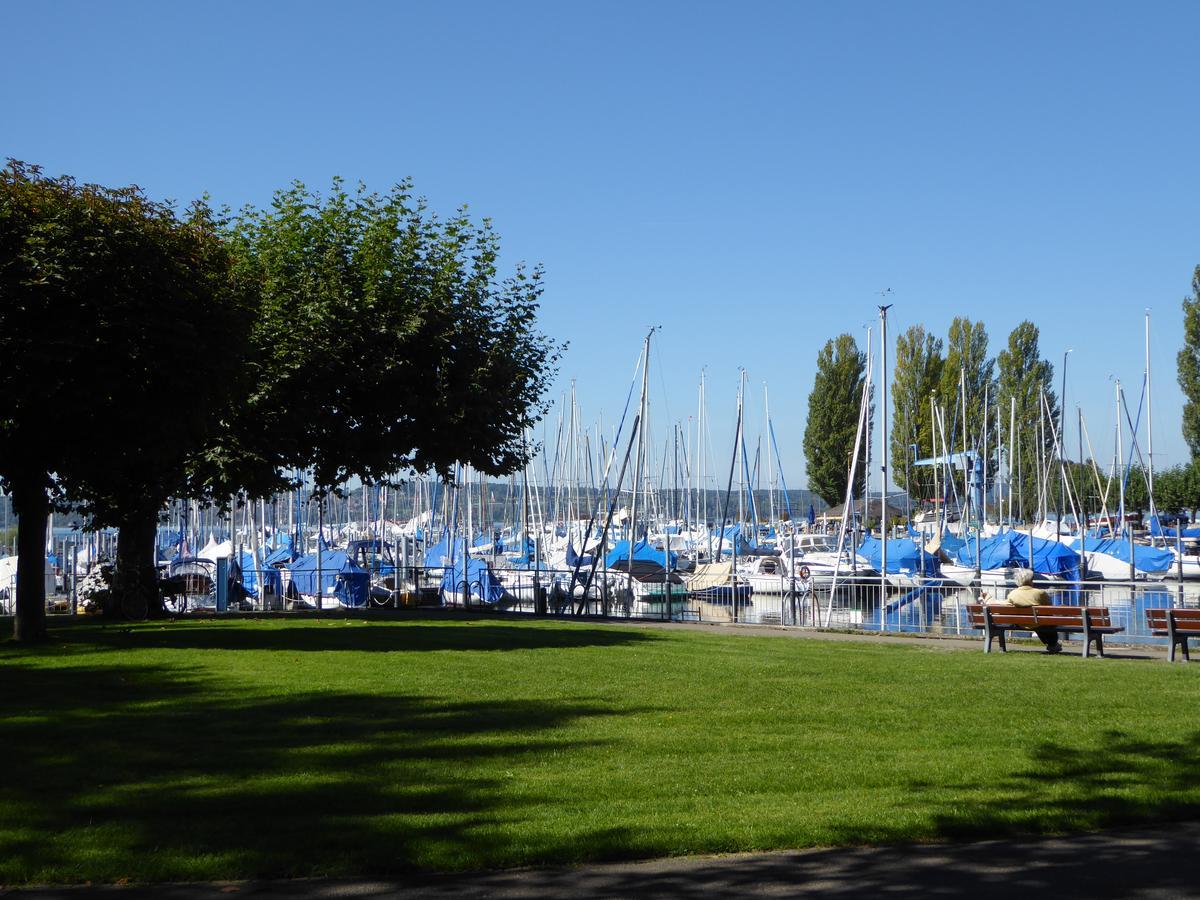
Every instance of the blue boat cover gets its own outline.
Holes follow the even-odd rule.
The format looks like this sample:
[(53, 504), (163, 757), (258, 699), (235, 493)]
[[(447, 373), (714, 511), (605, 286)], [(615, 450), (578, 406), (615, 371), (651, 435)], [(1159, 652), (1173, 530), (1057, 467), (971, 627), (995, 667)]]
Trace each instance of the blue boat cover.
[(491, 605), (498, 603), (505, 595), (505, 590), (485, 559), (476, 558), (467, 559), (464, 572), (464, 561), (460, 555), (453, 564), (446, 566), (443, 575), (441, 590), (443, 602), (449, 597), (461, 598), (464, 579), (468, 585), (472, 597), (479, 602)]
[(295, 561), (298, 555), (295, 550), (294, 545), (294, 541), (291, 535), (287, 535), (283, 544), (269, 554), (264, 561), (264, 565), (268, 567), (281, 566), (285, 566)]
[(1157, 515), (1150, 517), (1149, 525), (1150, 535), (1157, 537), (1165, 537), (1200, 538), (1200, 527), (1177, 529), (1163, 527)]
[(571, 541), (568, 541), (565, 560), (567, 567), (573, 569), (577, 567), (584, 568), (590, 568), (594, 562), (594, 558), (592, 554), (578, 554), (573, 547)]
[[(929, 575), (940, 575), (940, 566), (938, 557), (926, 551), (910, 538), (888, 539), (887, 548), (887, 574), (912, 573), (924, 572)], [(882, 543), (874, 537), (865, 537), (857, 553), (867, 559), (872, 568), (879, 570), (882, 564)], [(922, 557), (925, 561), (922, 568)]]
[[(664, 551), (656, 549), (644, 539), (639, 539), (633, 548), (633, 562), (650, 562), (655, 563), (661, 568), (664, 562)], [(621, 540), (616, 543), (606, 556), (605, 563), (608, 568), (612, 568), (619, 562), (628, 563), (630, 555), (630, 545), (628, 540)], [(671, 570), (675, 568), (678, 554), (671, 550), (669, 557)]]
[(748, 533), (739, 525), (732, 525), (723, 528), (723, 541), (721, 541), (722, 529), (714, 529), (712, 534), (713, 552), (717, 550), (718, 543), (720, 543), (722, 557), (725, 553), (741, 555), (745, 555), (758, 548), (752, 530)]
[(427, 549), (424, 555), (424, 566), (434, 568), (446, 566), (454, 555), (450, 547), (450, 537), (448, 529), (445, 529), (438, 543)]
[[(979, 544), (979, 564), (981, 569), (987, 570), (1011, 567), (1030, 568), (1030, 536), (1016, 530), (1008, 530), (989, 538), (984, 538)], [(1056, 541), (1033, 537), (1032, 571), (1041, 575), (1065, 576), (1072, 580), (1078, 580), (1079, 554), (1074, 550)], [(974, 566), (976, 562), (976, 540), (972, 538), (962, 543), (957, 555), (958, 562), (965, 566)]]
[(362, 607), (367, 605), (370, 583), (369, 573), (360, 567), (342, 550), (325, 550), (320, 555), (320, 585), (318, 591), (318, 553), (301, 557), (287, 566), (291, 574), (291, 582), (301, 594), (335, 597), (343, 606)]
[[(1142, 572), (1163, 572), (1169, 570), (1175, 561), (1174, 554), (1169, 549), (1149, 547), (1135, 544), (1133, 548), (1133, 561), (1135, 569)], [(1084, 540), (1084, 551), (1090, 553), (1103, 553), (1128, 563), (1130, 559), (1130, 545), (1128, 541), (1120, 539), (1102, 539), (1087, 536)], [(1079, 538), (1070, 543), (1073, 548), (1079, 548)]]
[(513, 535), (501, 540), (501, 553), (508, 555), (520, 555), (527, 558), (531, 558), (535, 553), (535, 548), (533, 539), (526, 536), (522, 542), (521, 536)]

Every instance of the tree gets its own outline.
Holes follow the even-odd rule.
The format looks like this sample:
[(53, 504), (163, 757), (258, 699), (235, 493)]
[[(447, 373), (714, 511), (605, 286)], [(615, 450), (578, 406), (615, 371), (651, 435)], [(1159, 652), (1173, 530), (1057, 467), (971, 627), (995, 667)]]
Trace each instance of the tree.
[[(1008, 450), (1012, 455), (1014, 471), (1014, 488), (1018, 490), (1018, 505), (1021, 516), (1036, 511), (1039, 485), (1045, 487), (1044, 477), (1059, 478), (1058, 468), (1045, 469), (1054, 454), (1053, 431), (1049, 422), (1044, 421), (1042, 399), (1044, 395), (1050, 411), (1050, 417), (1056, 429), (1058, 422), (1058, 400), (1052, 389), (1053, 366), (1040, 357), (1038, 328), (1030, 321), (1022, 321), (1009, 335), (1007, 347), (997, 357), (998, 376), (997, 395), (1001, 417), (1008, 415), (1015, 400), (1016, 445)], [(1039, 456), (1044, 469), (1039, 474)]]
[(1182, 431), (1193, 461), (1200, 458), (1200, 264), (1194, 270), (1192, 282), (1192, 295), (1182, 300), (1183, 316), (1184, 345), (1177, 355), (1177, 372), (1178, 382), (1185, 398), (1182, 416)]
[(510, 276), (498, 277), (499, 240), (488, 221), (475, 225), (462, 210), (443, 221), (411, 198), (408, 183), (378, 195), (361, 186), (351, 194), (338, 180), (324, 197), (297, 183), (276, 193), (267, 210), (247, 209), (225, 221), (224, 231), (238, 260), (239, 276), (257, 286), (261, 312), (253, 335), (255, 387), (234, 420), (226, 447), (211, 454), (222, 461), (209, 473), (213, 482), (256, 489), (270, 483), (270, 474), (284, 467), (306, 468), (321, 493), (353, 477), (384, 482), (404, 473), (434, 471), (448, 478), (458, 461), (490, 475), (505, 474), (523, 466), (531, 453), (524, 436), (544, 411), (543, 398), (563, 348), (534, 329), (542, 285), (541, 271), (518, 265)]
[(818, 355), (813, 389), (809, 397), (807, 424), (803, 442), (810, 488), (828, 504), (833, 505), (844, 500), (860, 411), (862, 390), (865, 377), (866, 357), (858, 348), (852, 335), (843, 334), (826, 343)]
[(918, 455), (932, 455), (933, 441), (933, 425), (929, 397), (937, 390), (941, 380), (944, 361), (942, 357), (942, 341), (926, 331), (922, 325), (913, 325), (897, 338), (895, 367), (892, 389), (894, 415), (891, 436), (892, 477), (895, 482), (910, 492), (915, 476), (902, 462), (911, 458), (911, 446), (916, 445)]
[(963, 404), (961, 388), (965, 386), (966, 406), (966, 431), (969, 447), (963, 449), (976, 449), (981, 443), (985, 417), (984, 404), (986, 394), (991, 402), (995, 389), (993, 377), (994, 361), (987, 356), (989, 341), (984, 324), (964, 317), (954, 317), (949, 328), (946, 356), (941, 375), (940, 401), (946, 408), (946, 425), (949, 430), (955, 422), (954, 433), (945, 435), (952, 446), (960, 442), (963, 431)]
[(1200, 503), (1200, 482), (1197, 478), (1197, 466), (1190, 462), (1155, 472), (1155, 504), (1157, 509), (1166, 512), (1174, 512), (1195, 509)]
[(166, 205), (152, 203), (135, 187), (112, 189), (44, 176), (38, 168), (11, 161), (0, 175), (0, 358), (5, 359), (0, 387), (7, 404), (0, 425), (0, 473), (11, 487), (20, 521), (16, 639), (34, 641), (44, 636), (43, 559), (50, 490), (58, 502), (80, 507), (94, 523), (121, 526), (117, 569), (129, 589), (148, 593), (153, 567), (153, 539), (158, 510), (171, 492), (184, 486), (185, 461), (214, 431), (234, 381), (241, 336), (248, 331), (248, 308), (229, 286), (230, 260), (202, 210), (182, 223)]

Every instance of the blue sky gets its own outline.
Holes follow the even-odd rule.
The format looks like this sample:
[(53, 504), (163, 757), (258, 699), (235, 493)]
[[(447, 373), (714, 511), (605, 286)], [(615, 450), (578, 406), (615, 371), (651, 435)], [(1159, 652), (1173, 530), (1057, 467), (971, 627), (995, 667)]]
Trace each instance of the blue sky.
[(1043, 354), (1058, 366), (1071, 347), (1067, 409), (1081, 403), (1100, 458), (1112, 453), (1112, 375), (1137, 392), (1142, 379), (1142, 311), (1152, 309), (1156, 460), (1162, 466), (1185, 460), (1174, 366), (1181, 330), (1180, 304), (1200, 256), (1200, 123), (1194, 41), (1200, 30), (1200, 5), (1193, 3), (1018, 2), (672, 3), (10, 3), (6, 3), (0, 152), (93, 182), (141, 184), (152, 196), (186, 200), (205, 192), (226, 204), (265, 203), (273, 189), (297, 178), (319, 187), (336, 174), (382, 187), (409, 175), (436, 209), (462, 205), (494, 219), (510, 260), (541, 261), (548, 269), (543, 328), (571, 342), (556, 394), (575, 377), (585, 422), (616, 419), (646, 327), (661, 324), (652, 373), (652, 416), (665, 435), (670, 420), (694, 414), (700, 368), (706, 366), (713, 440), (724, 462), (740, 365), (754, 390), (751, 442), (758, 431), (764, 380), (789, 483), (803, 483), (801, 440), (815, 354), (827, 338), (846, 330), (862, 340), (883, 288), (893, 288), (892, 332), (918, 321), (942, 335), (955, 314), (984, 320), (997, 353), (1012, 327), (1027, 317), (1041, 327)]

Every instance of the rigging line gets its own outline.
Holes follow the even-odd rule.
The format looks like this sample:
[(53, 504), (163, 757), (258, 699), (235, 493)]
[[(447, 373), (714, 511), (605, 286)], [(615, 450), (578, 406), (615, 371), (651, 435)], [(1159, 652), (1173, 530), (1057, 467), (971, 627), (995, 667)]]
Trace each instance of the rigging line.
[(661, 358), (661, 350), (659, 344), (655, 344), (653, 349), (655, 354), (656, 360), (659, 364), (658, 369), (660, 387), (663, 397), (663, 408), (667, 415), (665, 421), (674, 421), (674, 417), (671, 411), (669, 403), (669, 395), (664, 376), (665, 366)]
[(1123, 390), (1121, 394), (1121, 405), (1124, 412), (1126, 421), (1129, 425), (1131, 430), (1131, 442), (1128, 460), (1125, 463), (1125, 469), (1122, 475), (1122, 488), (1128, 488), (1128, 479), (1131, 472), (1133, 458), (1136, 449), (1139, 462), (1143, 464), (1137, 439), (1137, 430), (1139, 426), (1146, 393), (1146, 380), (1144, 374), (1139, 403), (1136, 424), (1130, 420), (1128, 405)]
[(792, 510), (785, 477), (779, 455), (779, 450), (777, 444), (772, 421), (768, 418), (768, 430), (772, 446), (774, 450), (776, 467), (783, 490), (787, 512), (790, 520), (792, 519)]

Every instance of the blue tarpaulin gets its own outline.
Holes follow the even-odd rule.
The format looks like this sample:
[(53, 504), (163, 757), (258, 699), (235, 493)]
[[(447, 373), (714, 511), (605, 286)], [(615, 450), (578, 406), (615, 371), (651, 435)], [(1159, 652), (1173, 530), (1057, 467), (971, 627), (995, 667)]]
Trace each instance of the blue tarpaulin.
[[(1169, 571), (1175, 560), (1174, 554), (1167, 549), (1134, 544), (1132, 548), (1133, 552), (1133, 561), (1135, 569), (1142, 572), (1153, 573)], [(1083, 548), (1086, 553), (1102, 553), (1128, 563), (1130, 559), (1130, 545), (1128, 541), (1119, 539), (1105, 539), (1086, 537)], [(1079, 548), (1079, 538), (1070, 543), (1073, 548)]]
[(318, 574), (318, 554), (303, 556), (287, 566), (291, 583), (300, 594), (311, 595), (320, 594), (322, 598), (336, 598), (343, 606), (362, 607), (367, 605), (370, 583), (369, 573), (354, 563), (343, 550), (324, 550), (320, 555), (320, 570)]
[(443, 576), (441, 591), (443, 603), (453, 599), (461, 600), (464, 580), (467, 584), (473, 600), (490, 605), (498, 603), (505, 597), (505, 590), (485, 559), (473, 558), (466, 560), (465, 568), (461, 554), (452, 565), (446, 566)]
[(448, 530), (444, 530), (439, 542), (426, 550), (424, 557), (424, 566), (435, 568), (447, 565), (454, 555), (450, 546), (450, 536)]
[(285, 566), (295, 561), (298, 555), (295, 550), (293, 538), (288, 534), (285, 542), (266, 557), (264, 565), (268, 567), (279, 566)]
[(718, 529), (714, 530), (712, 538), (713, 552), (717, 552), (718, 545), (720, 545), (722, 557), (726, 554), (746, 555), (758, 549), (752, 530), (748, 535), (741, 525), (726, 526), (723, 530)]
[(572, 543), (568, 541), (565, 560), (567, 567), (573, 569), (577, 567), (584, 568), (590, 568), (594, 562), (594, 558), (592, 554), (586, 554), (580, 555), (574, 549)]
[[(938, 557), (926, 551), (910, 538), (890, 539), (887, 544), (887, 574), (912, 573), (924, 573), (931, 576), (940, 574), (940, 566)], [(879, 571), (882, 565), (882, 546), (880, 541), (873, 537), (866, 537), (858, 549), (857, 553), (867, 559), (871, 567)]]
[[(1006, 531), (992, 537), (983, 539), (979, 544), (979, 566), (984, 570), (1012, 567), (1029, 568), (1037, 574), (1067, 577), (1072, 580), (1078, 579), (1079, 553), (1059, 542), (1033, 537), (1032, 566), (1030, 559), (1030, 536), (1018, 531)], [(972, 538), (963, 542), (957, 554), (958, 563), (973, 567), (976, 563), (976, 539)]]
[(1200, 538), (1200, 527), (1176, 529), (1163, 527), (1157, 515), (1150, 517), (1149, 524), (1150, 534), (1155, 537), (1163, 537)]
[[(633, 546), (633, 561), (638, 562), (653, 562), (662, 568), (666, 556), (664, 552), (653, 547), (645, 539), (641, 539)], [(606, 557), (605, 563), (608, 568), (612, 568), (619, 563), (628, 563), (630, 556), (630, 545), (628, 540), (621, 540), (615, 544)], [(669, 555), (670, 567), (674, 570), (678, 554), (672, 551)]]

